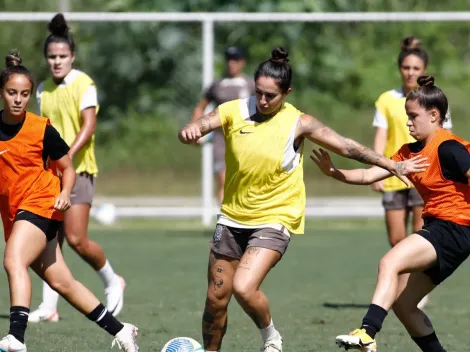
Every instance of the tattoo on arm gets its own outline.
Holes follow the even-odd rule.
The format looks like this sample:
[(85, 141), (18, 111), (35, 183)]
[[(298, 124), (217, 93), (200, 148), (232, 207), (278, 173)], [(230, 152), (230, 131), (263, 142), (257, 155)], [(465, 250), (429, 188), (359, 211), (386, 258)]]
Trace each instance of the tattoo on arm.
[(348, 138), (343, 137), (339, 136), (342, 144), (346, 146), (346, 156), (349, 158), (368, 164), (380, 166), (384, 166), (386, 165), (382, 162), (383, 156), (377, 153), (371, 149), (364, 146)]
[(397, 174), (402, 175), (403, 175), (405, 170), (404, 171), (405, 167), (405, 166), (403, 162), (397, 162), (396, 164), (396, 168)]
[(197, 123), (200, 129), (201, 133), (206, 134), (204, 133), (208, 133), (212, 131), (212, 127), (209, 119), (216, 115), (216, 113), (214, 110), (206, 115), (202, 116), (201, 118), (197, 120)]
[[(332, 145), (341, 146), (340, 149), (343, 153), (343, 156), (368, 164), (375, 165), (383, 167), (387, 165), (383, 162), (384, 157), (373, 150), (355, 141), (340, 135), (332, 129), (325, 125), (321, 122), (311, 116), (308, 121), (299, 120), (304, 130), (308, 132), (311, 135), (317, 133), (321, 141), (326, 145), (330, 144)], [(332, 141), (329, 144), (328, 141)]]

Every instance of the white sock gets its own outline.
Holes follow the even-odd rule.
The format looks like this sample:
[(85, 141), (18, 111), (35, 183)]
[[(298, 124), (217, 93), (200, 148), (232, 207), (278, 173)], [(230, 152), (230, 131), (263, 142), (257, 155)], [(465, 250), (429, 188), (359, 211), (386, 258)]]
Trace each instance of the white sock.
[(205, 352), (221, 352), (221, 350), (213, 351), (206, 350)]
[(113, 270), (108, 260), (106, 260), (106, 262), (104, 266), (98, 271), (97, 271), (103, 282), (106, 288), (111, 286), (115, 284), (120, 284), (119, 280), (117, 276)]
[(279, 336), (279, 332), (274, 327), (272, 319), (271, 320), (270, 324), (267, 328), (261, 329), (260, 328), (260, 332), (264, 343), (265, 343), (270, 340), (272, 340), (278, 337)]
[(59, 294), (51, 288), (50, 287), (46, 282), (43, 282), (43, 302), (41, 303), (41, 307), (50, 310), (50, 311), (55, 312), (57, 309), (58, 304)]

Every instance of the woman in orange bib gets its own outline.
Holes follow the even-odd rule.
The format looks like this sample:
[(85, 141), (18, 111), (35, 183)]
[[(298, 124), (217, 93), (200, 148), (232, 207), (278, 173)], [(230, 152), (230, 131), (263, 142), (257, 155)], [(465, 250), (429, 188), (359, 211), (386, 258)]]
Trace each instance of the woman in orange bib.
[[(417, 142), (405, 144), (391, 157), (393, 161), (414, 160), (422, 163), (421, 172), (411, 173), (408, 177), (424, 200), (423, 221), (424, 227), (398, 243), (381, 259), (378, 269), (378, 280), (371, 304), (360, 328), (347, 335), (336, 336), (336, 343), (346, 349), (358, 349), (362, 351), (377, 352), (377, 344), (374, 336), (381, 330), (382, 324), (391, 307), (419, 348), (425, 352), (445, 352), (436, 335), (429, 319), (423, 311), (417, 307), (418, 302), (453, 273), (466, 259), (470, 253), (470, 186), (468, 180), (470, 176), (470, 144), (443, 128), (449, 104), (445, 95), (438, 87), (434, 86), (434, 78), (429, 76), (421, 76), (418, 80), (419, 87), (407, 94), (405, 106), (408, 118), (407, 125), (410, 134)], [(373, 167), (369, 169), (339, 170), (334, 167), (327, 153), (322, 150), (311, 157), (325, 174), (346, 183), (357, 184), (369, 184), (392, 176), (389, 172)], [(398, 286), (398, 276), (405, 273), (411, 273), (404, 287)]]
[[(135, 342), (136, 328), (130, 324), (123, 324), (114, 318), (90, 291), (74, 279), (63, 259), (60, 249), (57, 245), (56, 233), (63, 219), (63, 214), (70, 206), (70, 195), (75, 182), (75, 169), (68, 154), (69, 148), (54, 128), (50, 125), (49, 120), (26, 111), (33, 87), (32, 75), (22, 64), (18, 52), (12, 52), (6, 58), (6, 68), (0, 73), (0, 95), (4, 103), (4, 110), (0, 112), (0, 212), (2, 219), (6, 244), (4, 256), (4, 266), (8, 276), (11, 303), (10, 314), (10, 327), (8, 335), (0, 341), (0, 351), (23, 352), (27, 351), (24, 339), (31, 300), (31, 281), (28, 271), (29, 267), (78, 310), (115, 337), (119, 347), (125, 351), (139, 351)], [(51, 170), (56, 166), (62, 172), (62, 190), (59, 178)], [(54, 167), (49, 168), (49, 163), (55, 163)]]

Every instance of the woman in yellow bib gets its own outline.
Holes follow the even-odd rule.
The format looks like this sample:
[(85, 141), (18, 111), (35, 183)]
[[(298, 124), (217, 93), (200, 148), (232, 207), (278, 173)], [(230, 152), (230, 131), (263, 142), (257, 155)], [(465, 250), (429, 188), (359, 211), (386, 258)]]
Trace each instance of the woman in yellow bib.
[[(64, 18), (62, 14), (58, 14), (52, 20), (49, 25), (50, 34), (45, 41), (44, 54), (50, 67), (52, 76), (40, 84), (37, 91), (37, 97), (40, 114), (50, 119), (51, 123), (70, 147), (69, 154), (73, 161), (76, 169), (76, 182), (71, 195), (71, 207), (65, 214), (63, 229), (58, 234), (62, 245), (64, 236), (71, 247), (90, 265), (95, 269), (104, 282), (108, 310), (116, 316), (122, 308), (123, 302), (124, 279), (115, 274), (100, 245), (90, 239), (87, 234), (89, 217), (94, 191), (94, 181), (98, 171), (94, 150), (94, 135), (96, 124), (96, 115), (98, 111), (97, 92), (95, 84), (87, 74), (73, 68), (73, 63), (75, 59), (75, 43)], [(43, 300), (39, 308), (29, 315), (29, 322), (58, 321), (59, 317), (57, 309), (58, 299), (58, 294), (44, 282), (43, 293)]]
[[(402, 80), (402, 87), (388, 91), (382, 94), (375, 103), (376, 109), (373, 124), (375, 128), (374, 149), (377, 153), (390, 157), (395, 154), (403, 144), (410, 143), (416, 141), (410, 135), (406, 123), (408, 119), (405, 109), (406, 94), (418, 86), (417, 78), (425, 74), (428, 63), (428, 55), (417, 38), (411, 36), (405, 38), (401, 43), (401, 51), (398, 57), (398, 66)], [(423, 221), (421, 216), (424, 202), (414, 187), (408, 188), (397, 177), (392, 177), (374, 184), (370, 187), (375, 191), (383, 193), (382, 203), (385, 210), (385, 219), (389, 242), (392, 247), (405, 238), (407, 233), (407, 225), (410, 212), (412, 216), (412, 231), (418, 231), (423, 227)], [(442, 127), (450, 130), (452, 126), (449, 112)], [(427, 301), (426, 296), (419, 306), (423, 307)]]
[(197, 143), (199, 138), (222, 126), (226, 144), (226, 178), (222, 208), (210, 246), (207, 295), (202, 325), (204, 351), (219, 351), (227, 326), (227, 308), (232, 295), (260, 329), (264, 352), (282, 352), (282, 337), (273, 325), (267, 297), (259, 288), (265, 277), (281, 258), (288, 246), (291, 234), (300, 234), (304, 232), (305, 190), (303, 179), (303, 143), (306, 138), (340, 155), (387, 169), (401, 178), (416, 166), (411, 162), (396, 163), (348, 138), (342, 137), (313, 117), (303, 113), (285, 101), (291, 90), (292, 69), (288, 63), (288, 53), (283, 47), (272, 50), (271, 58), (261, 63), (255, 73), (256, 96), (232, 101), (223, 104), (213, 111), (181, 129), (179, 135), (180, 141), (186, 144)]

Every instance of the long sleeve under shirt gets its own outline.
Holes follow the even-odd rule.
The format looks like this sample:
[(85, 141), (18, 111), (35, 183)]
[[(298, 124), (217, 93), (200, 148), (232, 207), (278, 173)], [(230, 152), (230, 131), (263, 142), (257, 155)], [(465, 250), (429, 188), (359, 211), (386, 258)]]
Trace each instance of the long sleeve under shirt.
[[(470, 167), (470, 154), (463, 144), (455, 140), (447, 140), (440, 144), (438, 148), (438, 155), (442, 173), (445, 179), (456, 182), (467, 184), (468, 180), (466, 174)], [(416, 142), (411, 144), (410, 145), (410, 151), (414, 153), (420, 152), (425, 146), (420, 142)]]
[[(51, 125), (47, 125), (45, 130), (43, 144), (43, 149), (42, 158), (45, 166), (48, 158), (52, 160), (59, 160), (68, 153), (69, 147), (61, 137), (57, 130), (53, 127)], [(10, 124), (5, 124), (0, 117), (0, 141), (7, 141), (15, 137), (19, 132), (23, 126), (24, 120), (21, 123), (12, 125)]]

